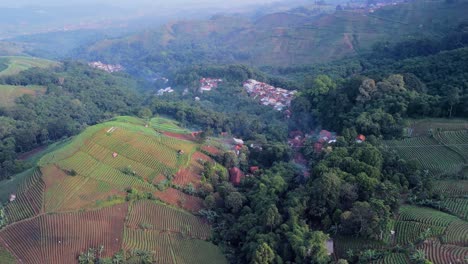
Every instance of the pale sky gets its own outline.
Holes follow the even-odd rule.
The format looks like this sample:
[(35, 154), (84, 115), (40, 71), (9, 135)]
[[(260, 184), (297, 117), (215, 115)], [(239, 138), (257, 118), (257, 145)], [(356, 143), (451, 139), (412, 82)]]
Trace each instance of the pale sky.
[(255, 4), (260, 4), (276, 2), (279, 0), (233, 0), (229, 1), (217, 0), (16, 0), (12, 1), (8, 0), (0, 0), (0, 7), (10, 7), (33, 6), (56, 6), (79, 5), (87, 5), (106, 4), (123, 7), (135, 7), (137, 8), (150, 6), (153, 7), (162, 6), (166, 7), (189, 6), (203, 6), (212, 5), (218, 8), (226, 7), (226, 8), (230, 7)]

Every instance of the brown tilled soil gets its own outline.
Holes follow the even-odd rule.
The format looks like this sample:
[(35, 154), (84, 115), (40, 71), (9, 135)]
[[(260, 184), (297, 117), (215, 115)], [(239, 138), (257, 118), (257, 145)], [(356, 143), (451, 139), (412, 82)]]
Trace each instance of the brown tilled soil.
[(18, 263), (44, 264), (42, 263), (57, 264), (77, 263), (77, 258), (80, 253), (90, 248), (96, 248), (102, 245), (104, 246), (103, 257), (110, 257), (122, 248), (124, 222), (128, 209), (128, 204), (123, 204), (94, 211), (76, 213), (44, 214), (27, 220), (21, 221), (7, 227), (0, 232), (0, 240), (18, 259)]

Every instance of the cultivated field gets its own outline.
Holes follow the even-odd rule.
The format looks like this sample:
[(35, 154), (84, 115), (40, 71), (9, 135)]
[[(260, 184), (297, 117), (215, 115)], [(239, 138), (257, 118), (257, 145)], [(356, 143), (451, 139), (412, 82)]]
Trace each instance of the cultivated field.
[[(203, 199), (183, 192), (184, 184), (199, 185), (202, 168), (197, 159), (211, 160), (211, 158), (199, 152), (201, 145), (195, 142), (166, 136), (156, 131), (142, 120), (130, 117), (120, 117), (106, 123), (90, 127), (71, 140), (62, 143), (51, 151), (45, 151), (43, 157), (39, 159), (37, 168), (26, 172), (14, 181), (0, 182), (0, 186), (4, 186), (3, 200), (16, 193), (16, 199), (5, 206), (8, 225), (0, 231), (0, 264), (16, 259), (21, 263), (76, 263), (78, 255), (89, 248), (104, 246), (103, 256), (110, 257), (121, 249), (128, 250), (148, 250), (161, 263), (227, 263), (219, 248), (207, 241), (211, 236), (211, 228), (208, 223), (193, 214), (203, 208)], [(129, 188), (145, 196), (127, 200)], [(158, 184), (164, 181), (167, 185), (163, 191)]]
[(28, 94), (34, 96), (45, 94), (46, 90), (46, 87), (33, 85), (27, 86), (2, 85), (0, 85), (0, 106), (7, 107), (13, 106), (15, 102), (16, 99), (23, 95)]
[(56, 66), (59, 64), (53, 61), (32, 57), (17, 57), (13, 56), (11, 57), (0, 57), (0, 59), (8, 61), (5, 63), (9, 66), (7, 68), (0, 72), (0, 76), (8, 76), (17, 74), (25, 70), (36, 67), (41, 68), (46, 68)]

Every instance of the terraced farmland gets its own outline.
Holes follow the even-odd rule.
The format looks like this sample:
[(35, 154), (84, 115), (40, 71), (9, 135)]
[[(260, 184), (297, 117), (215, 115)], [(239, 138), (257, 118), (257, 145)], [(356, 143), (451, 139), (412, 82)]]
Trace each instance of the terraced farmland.
[(140, 228), (145, 225), (147, 229), (156, 230), (166, 232), (183, 234), (185, 236), (205, 240), (211, 236), (211, 233), (209, 225), (196, 216), (155, 202), (149, 201), (140, 201), (131, 206), (130, 211), (126, 225), (133, 228)]
[(418, 137), (416, 138), (409, 138), (399, 141), (392, 141), (388, 142), (389, 146), (397, 150), (402, 158), (408, 161), (413, 161), (419, 164), (423, 168), (428, 170), (432, 175), (436, 176), (450, 174), (457, 174), (462, 170), (465, 165), (465, 161), (462, 155), (432, 138), (426, 137)]
[(418, 239), (424, 232), (428, 232), (431, 237), (443, 235), (446, 229), (446, 227), (437, 226), (425, 224), (420, 223), (412, 221), (396, 221), (395, 226), (396, 239), (396, 243), (402, 245), (406, 245), (410, 243), (415, 243)]
[(23, 219), (32, 217), (40, 213), (42, 209), (42, 198), (44, 187), (44, 183), (42, 179), (41, 171), (38, 169), (36, 169), (32, 176), (26, 178), (19, 186), (17, 196), (15, 200), (7, 204), (5, 208), (5, 212), (7, 216), (9, 224)]
[(451, 131), (468, 130), (468, 120), (464, 119), (424, 119), (420, 120), (412, 121), (412, 124), (410, 125), (411, 133), (413, 137), (428, 136), (430, 130), (434, 131), (438, 130), (447, 131)]
[(52, 67), (58, 65), (58, 63), (53, 61), (32, 57), (8, 56), (10, 57), (2, 57), (0, 58), (8, 60), (8, 67), (0, 72), (0, 76), (9, 76), (14, 75), (22, 71), (32, 68), (36, 67), (41, 68), (47, 68)]
[[(193, 164), (193, 160), (198, 157), (208, 157), (196, 151), (202, 147), (194, 142), (165, 136), (145, 127), (145, 123), (133, 118), (118, 118), (113, 121), (91, 127), (56, 150), (46, 153), (38, 162), (40, 167), (33, 173), (25, 174), (23, 180), (17, 189), (17, 198), (4, 208), (10, 224), (0, 231), (0, 244), (21, 263), (76, 263), (77, 257), (82, 251), (104, 245), (104, 256), (111, 256), (119, 250), (148, 249), (154, 254), (158, 263), (205, 263), (213, 261), (217, 263), (226, 263), (224, 256), (215, 245), (207, 241), (211, 236), (211, 227), (202, 219), (192, 214), (203, 208), (203, 200), (176, 189), (171, 185), (164, 191), (159, 191), (155, 185), (161, 180), (166, 180), (179, 171), (190, 172), (190, 182), (196, 185), (200, 182), (201, 164)], [(163, 202), (148, 200), (149, 196), (130, 197), (127, 190), (131, 188), (143, 195), (153, 194)], [(3, 257), (0, 247), (0, 264)], [(138, 201), (127, 202), (126, 198)]]
[(434, 187), (435, 191), (445, 196), (446, 197), (460, 197), (467, 196), (468, 194), (468, 180), (441, 180), (439, 181), (435, 181), (434, 183)]
[(381, 259), (380, 259), (371, 263), (375, 264), (409, 264), (409, 258), (403, 253), (394, 253), (387, 255)]
[(30, 85), (32, 86), (24, 86), (4, 85), (0, 85), (0, 106), (7, 107), (13, 106), (15, 103), (15, 99), (16, 99), (23, 95), (28, 94), (33, 96), (45, 94), (46, 90), (46, 87), (40, 86)]
[(41, 215), (37, 217), (11, 225), (0, 231), (0, 238), (17, 257), (24, 263), (36, 263), (40, 264), (47, 263), (76, 263), (76, 258), (80, 253), (90, 247), (104, 246), (103, 256), (111, 256), (121, 248), (125, 214), (126, 216), (128, 206), (126, 204), (95, 211), (76, 213), (53, 214)]
[(418, 247), (425, 252), (426, 258), (433, 262), (435, 264), (460, 263), (466, 263), (466, 259), (468, 258), (468, 247), (462, 247), (451, 245), (441, 245), (438, 241), (434, 240), (428, 240)]
[(439, 133), (436, 134), (436, 139), (443, 144), (447, 146), (461, 155), (464, 159), (466, 165), (468, 162), (468, 130), (462, 130), (458, 131), (450, 131)]
[(468, 220), (468, 198), (449, 198), (442, 201), (441, 206), (445, 208), (447, 210), (452, 214), (457, 216), (461, 218), (461, 219)]

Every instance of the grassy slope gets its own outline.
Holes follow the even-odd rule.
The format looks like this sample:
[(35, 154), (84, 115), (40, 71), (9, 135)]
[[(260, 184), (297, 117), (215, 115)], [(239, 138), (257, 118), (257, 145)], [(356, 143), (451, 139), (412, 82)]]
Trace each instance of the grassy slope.
[(4, 70), (0, 72), (0, 77), (3, 76), (7, 76), (14, 75), (20, 72), (34, 67), (45, 68), (46, 68), (58, 65), (58, 63), (56, 62), (44, 59), (37, 58), (31, 57), (20, 57), (12, 56), (10, 57), (0, 57), (2, 59), (7, 59), (8, 61), (8, 67)]
[[(43, 94), (46, 92), (46, 88), (42, 86), (33, 85), (27, 86), (2, 85), (0, 85), (0, 86), (0, 106), (10, 106), (14, 105), (15, 99), (25, 94), (29, 94), (34, 96), (39, 94)], [(4, 70), (7, 71), (9, 70)]]
[[(43, 211), (51, 213), (55, 213), (96, 209), (104, 208), (125, 202), (125, 189), (133, 187), (143, 191), (157, 193), (159, 192), (155, 186), (135, 177), (121, 174), (117, 167), (113, 167), (116, 161), (106, 154), (100, 159), (99, 155), (95, 156), (93, 163), (101, 167), (114, 171), (110, 174), (103, 170), (94, 169), (90, 166), (83, 165), (85, 155), (95, 155), (91, 150), (94, 144), (111, 144), (103, 146), (110, 149), (129, 144), (136, 144), (140, 137), (148, 139), (155, 138), (175, 147), (174, 152), (185, 145), (190, 144), (195, 146), (198, 144), (166, 137), (156, 132), (152, 127), (146, 128), (143, 120), (132, 117), (118, 117), (108, 122), (90, 127), (82, 133), (71, 140), (56, 143), (28, 158), (29, 163), (37, 163), (42, 167), (43, 177), (47, 187), (43, 196)], [(216, 259), (217, 263), (225, 263), (225, 260), (218, 248), (210, 243), (202, 240), (185, 238), (184, 232), (175, 230), (171, 235), (171, 242), (165, 246), (172, 248), (174, 255), (174, 263), (191, 263), (191, 258), (199, 264), (208, 259)], [(10, 193), (16, 193), (17, 189), (21, 182), (28, 181), (33, 171), (32, 169), (14, 177), (12, 180), (0, 182), (0, 197), (7, 198)], [(168, 128), (173, 131), (185, 131), (178, 127), (176, 122), (166, 119), (157, 118), (154, 126), (160, 129)], [(67, 175), (57, 167), (67, 163), (66, 169), (75, 169), (80, 173), (73, 177)], [(132, 166), (135, 170), (153, 165), (152, 159), (146, 159)], [(116, 141), (111, 138), (117, 136), (119, 132), (105, 133), (110, 127), (117, 127), (123, 138), (131, 141)], [(154, 243), (141, 238), (137, 244), (151, 247)], [(181, 225), (187, 225), (185, 218), (179, 218), (172, 221), (181, 221)], [(135, 226), (137, 234), (144, 233), (141, 227)], [(171, 206), (167, 206), (168, 210), (180, 211), (181, 209)], [(124, 151), (120, 151), (119, 158), (128, 154)], [(194, 225), (185, 227), (194, 230), (199, 226)], [(141, 145), (142, 151), (146, 149), (144, 145)], [(145, 239), (153, 237), (146, 234)], [(123, 243), (128, 243), (125, 236)], [(157, 251), (157, 247), (149, 249)], [(105, 177), (99, 175), (105, 172)], [(132, 249), (127, 244), (126, 249)], [(164, 156), (162, 148), (160, 152)], [(160, 145), (151, 145), (155, 147)]]

